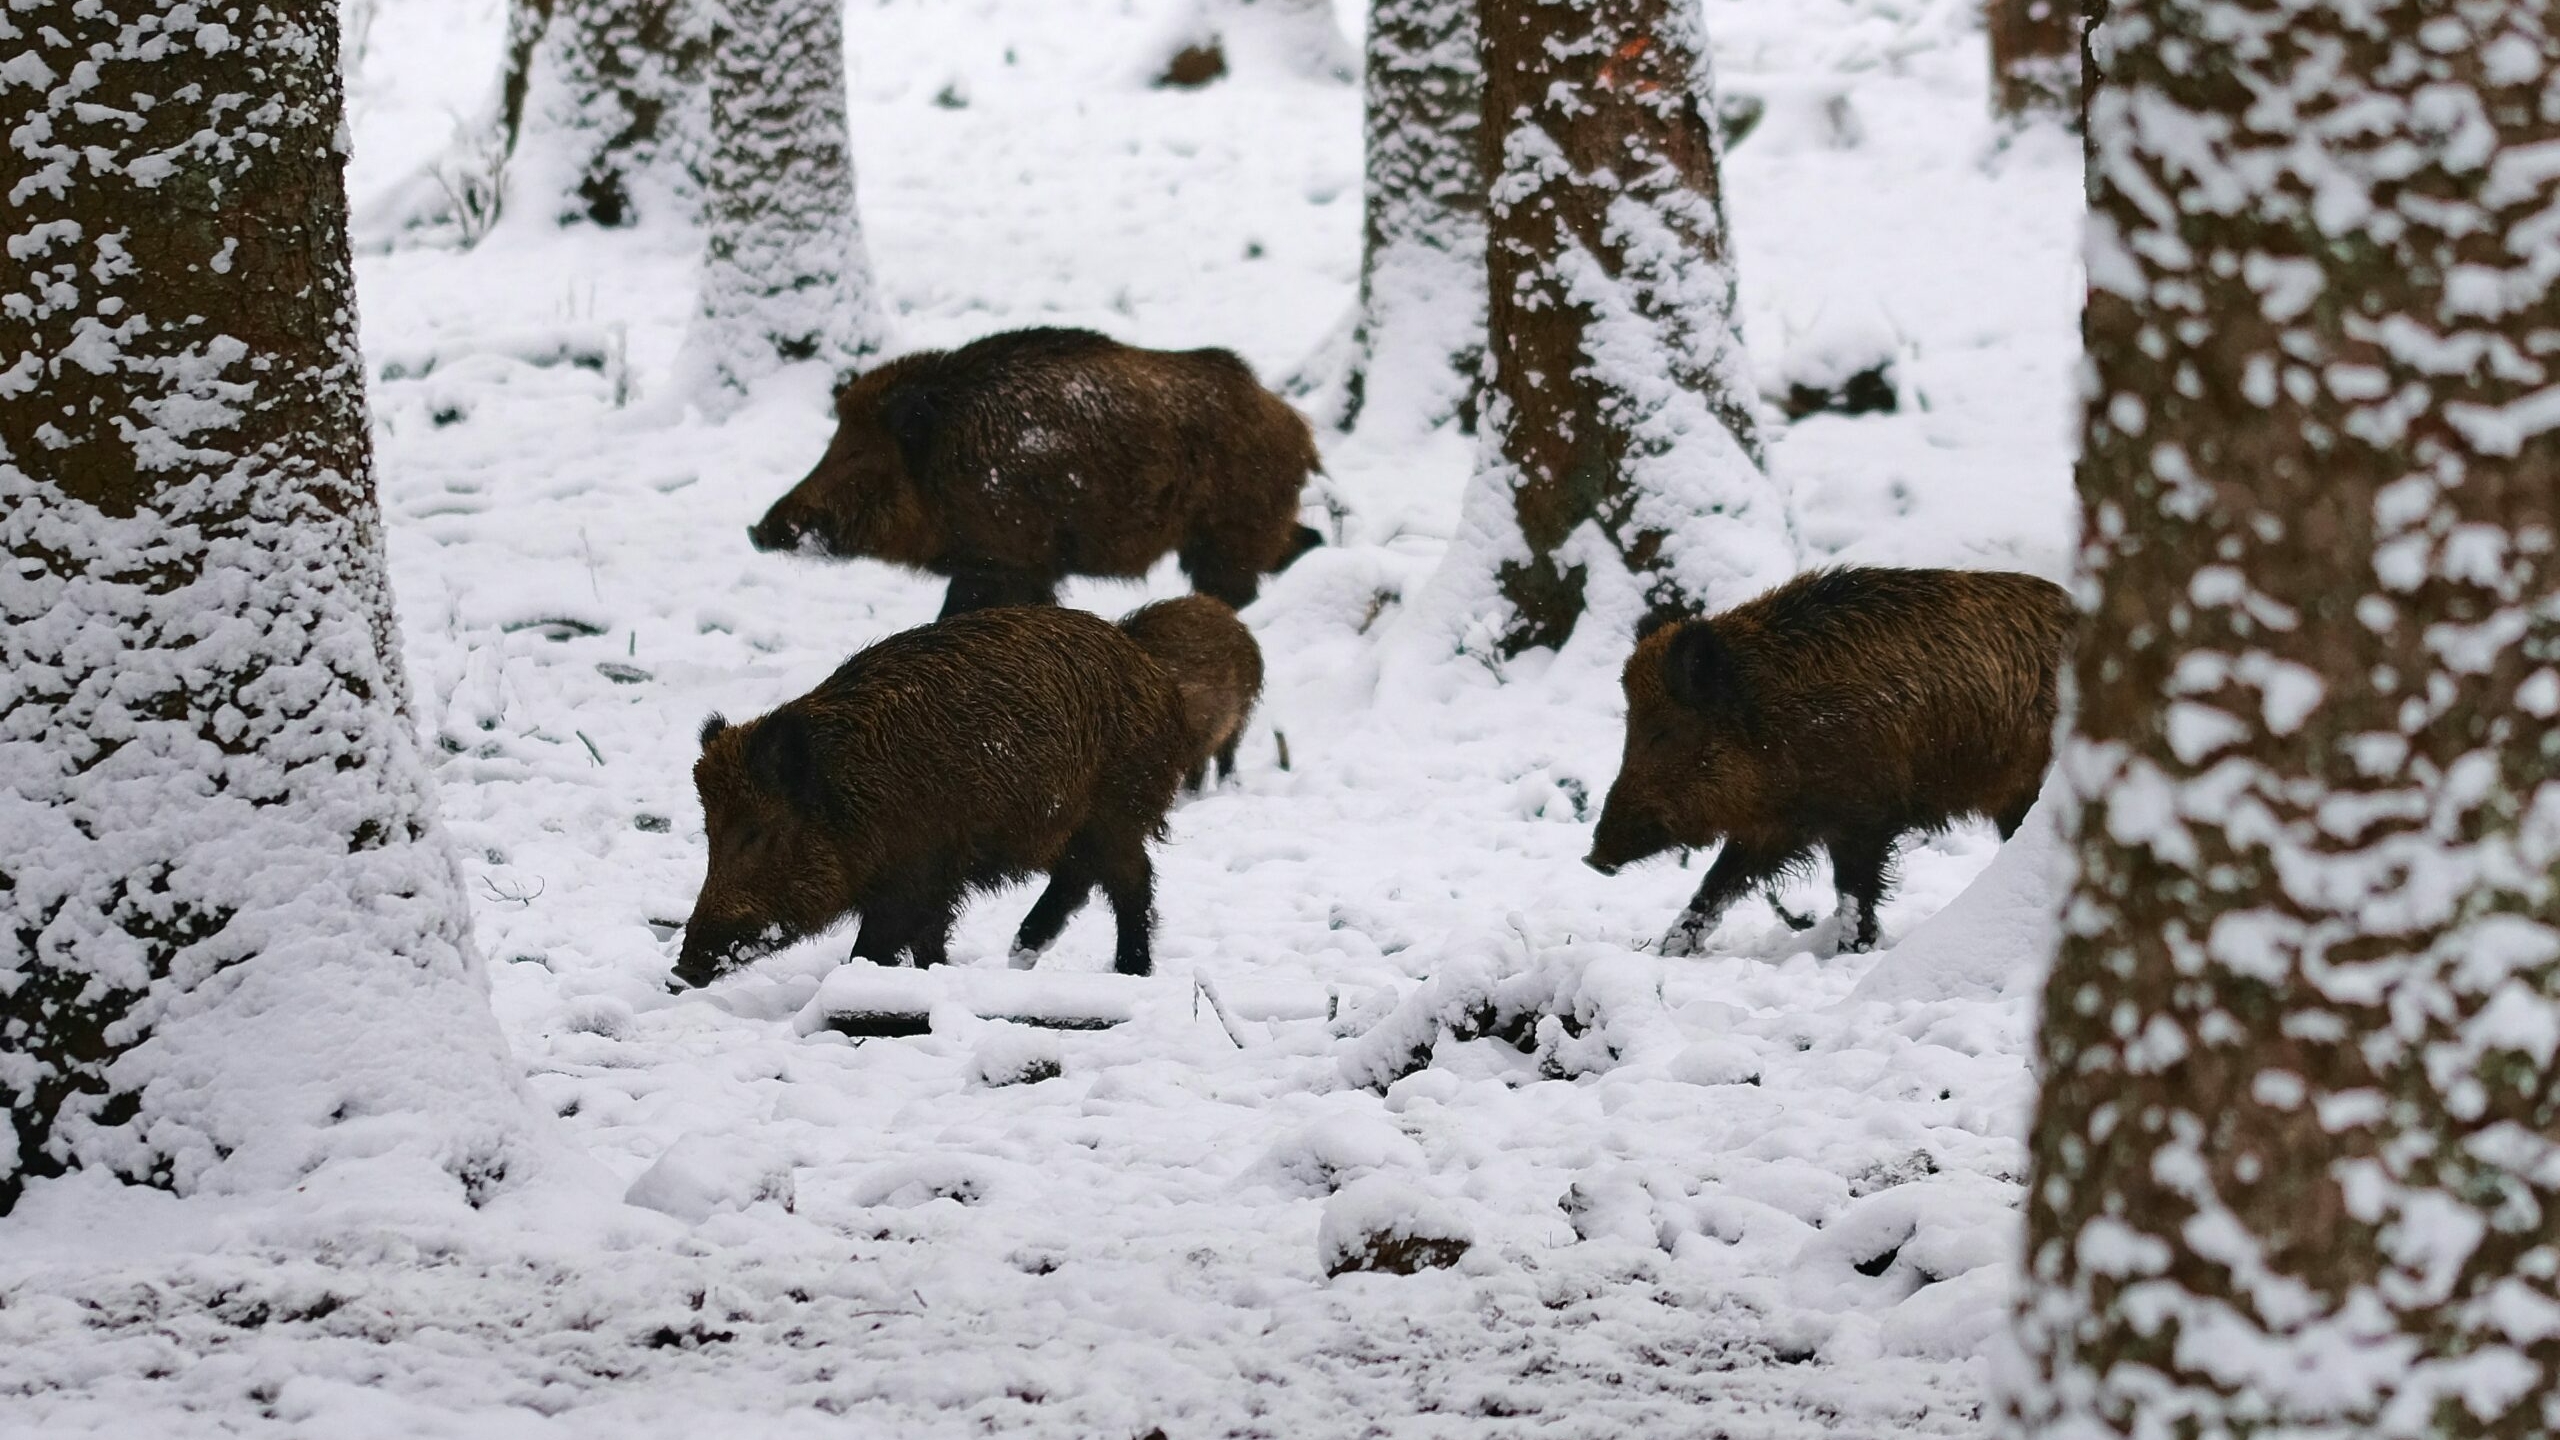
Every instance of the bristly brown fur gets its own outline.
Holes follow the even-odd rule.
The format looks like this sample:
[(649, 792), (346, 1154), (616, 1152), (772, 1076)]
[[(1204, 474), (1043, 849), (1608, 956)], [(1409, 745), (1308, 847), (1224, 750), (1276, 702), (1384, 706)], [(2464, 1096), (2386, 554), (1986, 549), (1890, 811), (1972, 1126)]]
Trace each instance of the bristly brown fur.
[(1261, 576), (1287, 564), (1314, 535), (1295, 521), (1302, 486), (1320, 464), (1309, 424), (1228, 350), (1156, 351), (1127, 346), (1086, 330), (1030, 329), (988, 336), (956, 350), (905, 355), (853, 380), (837, 397), (839, 429), (819, 465), (749, 532), (757, 548), (883, 559), (950, 578), (943, 615), (996, 605), (1051, 603), (1065, 575), (1141, 576), (1167, 551), (1176, 553), (1196, 588), (1240, 608), (1255, 598)]
[(1221, 780), (1233, 774), (1238, 741), (1262, 690), (1263, 659), (1255, 638), (1226, 603), (1207, 595), (1191, 595), (1144, 606), (1121, 619), (1120, 628), (1173, 677), (1180, 691), (1190, 747), (1186, 753), (1188, 789), (1201, 790), (1213, 757)]
[(1723, 614), (1661, 627), (1641, 640), (1623, 670), (1629, 722), (1623, 763), (1596, 829), (1590, 863), (1606, 872), (1675, 847), (1725, 844), (1665, 948), (1690, 954), (1734, 898), (1787, 872), (1818, 846), (1830, 852), (1853, 949), (1871, 946), (1898, 836), (1982, 814), (2011, 834), (2035, 798), (2051, 756), (2060, 660), (2074, 619), (2067, 595), (2049, 581), (2007, 572), (1850, 568), (1812, 572)]
[(1109, 622), (1079, 611), (1042, 607), (980, 611), (894, 635), (861, 651), (811, 693), (754, 720), (705, 730), (695, 773), (710, 845), (709, 873), (685, 932), (677, 976), (691, 984), (860, 912), (855, 956), (884, 962), (909, 951), (920, 965), (941, 962), (955, 914), (967, 893), (1047, 871), (1053, 884), (1024, 926), (1023, 949), (1042, 949), (1097, 884), (1111, 899), (1120, 930), (1115, 961), (1124, 972), (1145, 974), (1150, 966), (1152, 871), (1146, 844), (1159, 836), (1182, 771), (1186, 734), (1174, 679)]

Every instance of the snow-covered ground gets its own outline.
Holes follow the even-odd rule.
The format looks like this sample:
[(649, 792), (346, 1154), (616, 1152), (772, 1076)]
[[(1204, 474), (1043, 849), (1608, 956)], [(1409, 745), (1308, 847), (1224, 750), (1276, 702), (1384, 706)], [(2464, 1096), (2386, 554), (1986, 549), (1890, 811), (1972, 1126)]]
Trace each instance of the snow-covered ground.
[[(689, 767), (703, 714), (752, 715), (804, 690), (866, 641), (931, 618), (940, 586), (881, 566), (796, 563), (750, 551), (743, 530), (825, 445), (824, 386), (789, 374), (722, 426), (688, 414), (670, 379), (697, 258), (688, 234), (560, 232), (518, 217), (471, 252), (399, 250), (359, 264), (389, 541), (412, 676), (506, 1031), (536, 1096), (596, 1176), (483, 1212), (420, 1200), (398, 1225), (324, 1205), (172, 1200), (80, 1179), (41, 1186), (0, 1230), (0, 1434), (606, 1435), (1979, 1435), (1983, 1357), (2005, 1318), (2029, 1085), (2029, 984), (2053, 842), (2031, 828), (1986, 887), (1930, 925), (1999, 850), (1986, 826), (1909, 848), (1879, 956), (1838, 956), (1747, 902), (1697, 961), (1647, 954), (1698, 876), (1668, 862), (1606, 880), (1577, 863), (1618, 754), (1621, 635), (1596, 632), (1495, 673), (1416, 618), (1471, 459), (1470, 441), (1379, 432), (1328, 449), (1346, 525), (1248, 611), (1271, 673), (1237, 780), (1181, 807), (1159, 856), (1159, 976), (1121, 1027), (1063, 1034), (937, 1011), (930, 1035), (854, 1042), (799, 1022), (850, 939), (810, 941), (701, 992), (665, 993), (673, 937), (704, 867)], [(1845, 336), (1898, 336), (1908, 400), (1898, 415), (1807, 419), (1773, 443), (1812, 560), (2007, 566), (2059, 577), (2066, 559), (2079, 170), (2068, 136), (2004, 136), (1985, 119), (1983, 42), (1970, 0), (1709, 0), (1720, 81), (1769, 105), (1726, 171), (1752, 350), (1772, 388)], [(901, 346), (943, 345), (1022, 323), (1086, 324), (1152, 346), (1228, 345), (1277, 377), (1324, 339), (1353, 294), (1361, 204), (1357, 93), (1253, 66), (1201, 93), (1152, 92), (1138, 75), (1171, 7), (1146, 0), (859, 0), (848, 19), (863, 224)], [(434, 153), (496, 72), (499, 0), (381, 0), (353, 97), (358, 205)], [(1454, 1269), (1326, 1278), (1347, 1227), (1394, 1221), (1473, 1242)], [(1531, 1053), (1494, 1039), (1442, 1043), (1401, 1079), (1439, 1013), (1481, 998), (1550, 1012)], [(958, 965), (999, 971), (1028, 887), (973, 904), (953, 944)], [(1108, 914), (1093, 906), (1042, 963), (1056, 972), (1109, 968)], [(1146, 585), (1076, 584), (1068, 602), (1115, 615), (1182, 584), (1169, 567)]]

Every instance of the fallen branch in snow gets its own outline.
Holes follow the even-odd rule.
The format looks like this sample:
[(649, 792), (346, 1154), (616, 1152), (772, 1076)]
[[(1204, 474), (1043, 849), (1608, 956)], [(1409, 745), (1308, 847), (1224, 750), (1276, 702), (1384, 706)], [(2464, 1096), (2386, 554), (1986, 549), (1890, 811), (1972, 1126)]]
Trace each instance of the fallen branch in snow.
[[(862, 1038), (929, 1034), (936, 1011), (960, 1011), (979, 1019), (1056, 1030), (1094, 1031), (1117, 1027), (1138, 1018), (1143, 1006), (1179, 1019), (1185, 992), (1179, 980), (1102, 973), (1036, 972), (944, 966), (921, 969), (853, 962), (832, 971), (797, 1017), (794, 1028), (803, 1036), (826, 1030)], [(1187, 991), (1193, 1016), (1204, 999), (1229, 1038), (1243, 1049), (1263, 1042), (1260, 1023), (1279, 1020), (1314, 1020), (1327, 1015), (1331, 997), (1320, 1000), (1309, 986), (1248, 987), (1251, 993), (1231, 997), (1206, 978), (1194, 980)]]
[(481, 878), (484, 887), (496, 900), (514, 903), (528, 907), (545, 892), (546, 884), (539, 876), (535, 881), (535, 887), (529, 895), (519, 887), (512, 889), (501, 888), (484, 874)]
[(955, 1007), (979, 1018), (1059, 1030), (1100, 1030), (1127, 1023), (1147, 982), (1136, 977), (1096, 974), (1035, 975), (1027, 972), (958, 970), (944, 967), (923, 970), (850, 963), (830, 974), (798, 1018), (797, 1029), (804, 1035), (823, 1029), (861, 1038), (930, 1034), (932, 1014), (937, 1007)]
[(1246, 1049), (1269, 1038), (1235, 1017), (1223, 1001), (1214, 983), (1204, 975), (1194, 979), (1195, 1015), (1198, 1002), (1204, 1000), (1228, 1037), (1240, 1049)]

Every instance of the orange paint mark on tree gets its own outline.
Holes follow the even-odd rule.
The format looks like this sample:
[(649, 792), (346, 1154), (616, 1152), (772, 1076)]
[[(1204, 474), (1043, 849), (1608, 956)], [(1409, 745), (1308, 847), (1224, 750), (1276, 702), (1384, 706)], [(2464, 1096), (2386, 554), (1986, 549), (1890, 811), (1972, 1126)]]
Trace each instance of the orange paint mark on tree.
[[(1635, 61), (1651, 47), (1653, 41), (1651, 36), (1638, 36), (1621, 44), (1598, 71), (1597, 82), (1602, 88), (1613, 89), (1618, 85), (1618, 67), (1623, 63)], [(1634, 88), (1637, 93), (1645, 93), (1660, 88), (1657, 81), (1640, 81)]]

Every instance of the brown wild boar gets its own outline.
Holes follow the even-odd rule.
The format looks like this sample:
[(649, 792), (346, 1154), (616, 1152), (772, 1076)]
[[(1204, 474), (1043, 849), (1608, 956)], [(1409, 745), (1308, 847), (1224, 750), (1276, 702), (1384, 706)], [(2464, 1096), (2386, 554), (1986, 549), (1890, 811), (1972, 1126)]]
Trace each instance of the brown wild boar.
[(731, 726), (715, 714), (703, 726), (695, 774), (709, 841), (709, 873), (684, 932), (676, 977), (693, 986), (858, 912), (862, 922), (852, 955), (885, 963), (906, 950), (920, 966), (943, 962), (956, 911), (969, 892), (1045, 871), (1053, 881), (1020, 930), (1018, 950), (1037, 954), (1099, 884), (1117, 917), (1116, 968), (1132, 975), (1151, 970), (1152, 868), (1146, 845), (1160, 834), (1181, 773), (1185, 743), (1180, 697), (1170, 676), (1109, 622), (1079, 610), (1010, 607), (957, 617), (891, 636), (857, 653), (815, 690), (759, 718)]
[(1206, 595), (1192, 595), (1146, 605), (1121, 619), (1119, 628), (1170, 673), (1179, 690), (1190, 747), (1186, 752), (1188, 789), (1201, 790), (1213, 756), (1221, 781), (1234, 773), (1237, 744), (1262, 688), (1262, 655), (1252, 635), (1226, 603)]
[(1030, 329), (988, 336), (952, 351), (927, 351), (892, 360), (851, 381), (837, 396), (838, 430), (816, 468), (749, 530), (758, 550), (882, 559), (949, 578), (942, 616), (993, 606), (1050, 604), (1066, 575), (1139, 577), (1170, 550), (1198, 589), (1240, 609), (1256, 597), (1260, 579), (1320, 541), (1315, 530), (1295, 523), (1302, 486), (1320, 465), (1309, 424), (1228, 350), (1151, 351), (1075, 329)]
[(1662, 946), (1665, 954), (1694, 955), (1728, 906), (1753, 887), (1775, 884), (1820, 846), (1831, 856), (1844, 924), (1843, 949), (1866, 950), (1877, 940), (1877, 908), (1889, 885), (1897, 838), (1907, 831), (1936, 831), (1967, 815), (1989, 816), (2007, 839), (2033, 803), (2051, 755), (2058, 673), (2073, 613), (2061, 588), (2023, 573), (1845, 567), (1809, 573), (1720, 615), (1667, 624), (1643, 636), (1622, 672), (1628, 710), (1623, 766), (1606, 799), (1587, 862), (1605, 874), (1676, 847), (1724, 845)]

